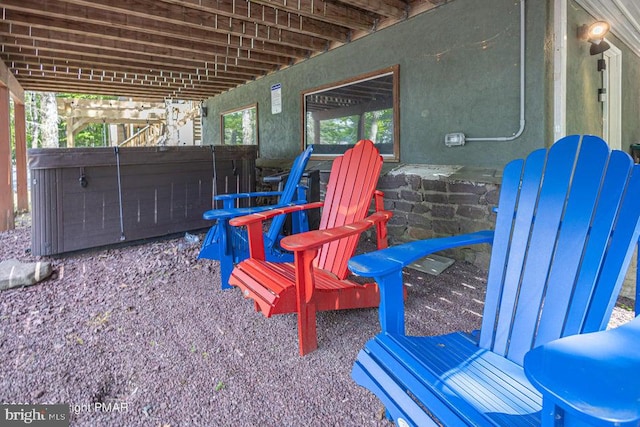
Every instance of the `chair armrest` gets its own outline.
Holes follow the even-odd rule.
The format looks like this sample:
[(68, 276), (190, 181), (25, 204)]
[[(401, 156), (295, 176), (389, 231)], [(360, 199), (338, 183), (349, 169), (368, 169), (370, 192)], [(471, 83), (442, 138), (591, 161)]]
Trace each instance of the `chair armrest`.
[(230, 221), (230, 224), (234, 226), (245, 226), (256, 222), (260, 222), (274, 217), (278, 215), (301, 211), (310, 209), (323, 207), (324, 203), (322, 202), (314, 202), (305, 204), (293, 205), (284, 207), (280, 207), (267, 211), (248, 215), (236, 218)]
[(203, 212), (202, 218), (206, 220), (218, 220), (229, 219), (248, 215), (256, 213), (270, 210), (279, 208), (281, 206), (275, 205), (265, 206), (242, 208), (220, 209), (216, 209)]
[(388, 211), (381, 211), (375, 213), (360, 221), (340, 227), (322, 230), (316, 230), (285, 237), (280, 242), (282, 247), (291, 251), (299, 251), (311, 249), (322, 246), (327, 243), (360, 233), (380, 222), (386, 222), (391, 218), (392, 213)]
[(487, 230), (464, 235), (416, 241), (356, 256), (350, 259), (348, 263), (349, 269), (357, 275), (374, 278), (380, 289), (380, 296), (379, 317), (382, 333), (405, 334), (403, 282), (402, 269), (411, 263), (429, 254), (454, 247), (472, 244), (492, 243), (494, 232)]
[(443, 250), (465, 245), (487, 243), (492, 243), (494, 231), (487, 230), (463, 235), (422, 240), (411, 242), (377, 251), (353, 257), (348, 264), (351, 271), (356, 274), (367, 277), (378, 277), (387, 275), (395, 271), (400, 270), (415, 261), (429, 254)]
[(286, 181), (289, 175), (289, 171), (285, 172), (284, 172), (263, 177), (263, 182), (268, 183), (279, 183), (283, 181)]
[(640, 340), (640, 316), (615, 329), (567, 337), (550, 342), (532, 350), (524, 356), (524, 370), (529, 380), (543, 394), (544, 404), (548, 404), (547, 399), (562, 408), (566, 414), (593, 425), (638, 426), (640, 421)]
[(282, 191), (266, 191), (262, 192), (239, 193), (223, 194), (214, 196), (213, 200), (220, 201), (229, 200), (242, 198), (259, 197), (278, 196), (282, 195)]

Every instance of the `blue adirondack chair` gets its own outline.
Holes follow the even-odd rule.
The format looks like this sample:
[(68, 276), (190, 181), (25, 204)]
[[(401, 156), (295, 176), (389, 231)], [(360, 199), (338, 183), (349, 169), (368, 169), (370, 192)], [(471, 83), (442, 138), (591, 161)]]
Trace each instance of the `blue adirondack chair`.
[[(588, 415), (569, 415), (567, 407), (574, 405), (575, 412), (583, 409), (569, 397), (566, 405), (545, 396), (544, 409), (542, 396), (526, 377), (523, 367), (524, 356), (532, 349), (566, 336), (603, 330), (606, 326), (616, 300), (639, 233), (640, 201), (640, 167), (634, 167), (630, 156), (620, 151), (610, 152), (605, 142), (594, 136), (570, 136), (559, 141), (550, 148), (535, 151), (524, 160), (516, 160), (506, 166), (501, 187), (495, 230), (413, 242), (352, 258), (348, 266), (355, 274), (375, 278), (380, 288), (381, 300), (379, 313), (382, 332), (367, 342), (354, 364), (352, 376), (356, 382), (372, 391), (386, 406), (388, 416), (402, 426), (459, 425), (495, 426), (546, 425), (615, 425), (619, 421), (628, 421), (624, 414), (632, 413), (638, 426), (638, 385), (626, 389), (626, 383), (606, 382), (606, 374), (598, 373), (601, 387), (583, 395), (595, 400), (581, 403), (584, 408), (594, 406)], [(493, 243), (481, 332), (475, 333), (459, 332), (441, 336), (409, 336), (405, 334), (402, 268), (429, 253), (477, 243)], [(540, 366), (553, 362), (555, 371), (568, 374), (549, 383), (550, 393), (560, 395), (576, 386), (568, 371), (575, 368), (571, 358), (558, 357), (556, 362), (545, 361), (545, 356), (556, 344), (548, 344), (549, 349), (531, 352), (532, 375), (540, 375)], [(611, 350), (599, 365), (602, 369), (625, 361), (636, 346)], [(626, 396), (621, 401), (606, 399), (608, 394)], [(588, 353), (593, 338), (583, 350)], [(638, 381), (636, 376), (627, 381)]]
[[(221, 289), (230, 289), (229, 278), (235, 264), (247, 258), (249, 254), (246, 229), (229, 226), (229, 220), (233, 218), (306, 202), (305, 188), (299, 185), (301, 179), (309, 159), (313, 151), (313, 146), (311, 145), (294, 160), (285, 185), (282, 191), (277, 191), (225, 194), (215, 196), (214, 201), (223, 201), (223, 208), (210, 210), (203, 213), (203, 219), (216, 221), (205, 237), (198, 258), (218, 260), (220, 264)], [(265, 252), (267, 260), (275, 262), (289, 262), (293, 260), (293, 255), (281, 249), (279, 245), (286, 216), (281, 214), (273, 219), (264, 237)], [(236, 200), (243, 198), (273, 197), (279, 197), (278, 202), (272, 205), (243, 208), (235, 208)], [(292, 214), (292, 232), (308, 231), (308, 223), (304, 212)]]

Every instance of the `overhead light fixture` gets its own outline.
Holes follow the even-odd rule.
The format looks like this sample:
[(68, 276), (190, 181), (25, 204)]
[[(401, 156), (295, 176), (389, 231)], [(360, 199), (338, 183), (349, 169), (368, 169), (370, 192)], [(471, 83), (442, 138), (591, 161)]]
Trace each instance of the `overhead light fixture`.
[(610, 29), (610, 25), (605, 21), (597, 21), (589, 25), (583, 25), (578, 28), (578, 38), (591, 43), (590, 51), (590, 55), (596, 55), (604, 52), (610, 48), (610, 46), (604, 39)]
[(592, 41), (591, 44), (590, 51), (590, 55), (595, 55), (600, 54), (606, 51), (610, 48), (610, 46), (607, 42), (603, 40), (598, 40), (600, 41)]

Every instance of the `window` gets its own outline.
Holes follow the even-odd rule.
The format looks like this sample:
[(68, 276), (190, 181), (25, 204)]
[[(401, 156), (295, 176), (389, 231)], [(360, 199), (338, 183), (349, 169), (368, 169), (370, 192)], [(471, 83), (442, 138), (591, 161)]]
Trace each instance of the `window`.
[(221, 128), (222, 144), (227, 145), (258, 145), (257, 107), (256, 104), (222, 113), (221, 118)]
[(398, 65), (386, 69), (340, 82), (303, 92), (304, 118), (304, 145), (314, 144), (314, 158), (332, 158), (343, 153), (361, 139), (369, 139), (374, 142), (385, 159), (399, 161), (399, 113), (398, 90)]

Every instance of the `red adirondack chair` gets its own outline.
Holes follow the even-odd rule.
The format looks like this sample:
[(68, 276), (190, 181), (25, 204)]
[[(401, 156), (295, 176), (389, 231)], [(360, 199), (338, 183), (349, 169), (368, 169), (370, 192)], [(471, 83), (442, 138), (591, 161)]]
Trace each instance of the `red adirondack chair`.
[[(317, 348), (316, 311), (372, 307), (379, 305), (379, 292), (376, 283), (359, 284), (348, 279), (347, 261), (354, 253), (361, 233), (372, 226), (376, 227), (378, 248), (387, 248), (387, 236), (386, 223), (393, 214), (383, 210), (382, 192), (375, 191), (382, 165), (382, 158), (372, 142), (367, 140), (362, 140), (333, 162), (324, 202), (318, 202), (284, 208), (233, 219), (229, 223), (234, 226), (247, 226), (250, 249), (250, 258), (237, 264), (232, 272), (229, 283), (240, 288), (244, 296), (254, 300), (256, 311), (261, 311), (267, 318), (275, 314), (298, 313), (298, 333), (300, 354), (305, 355)], [(319, 230), (288, 236), (281, 241), (281, 246), (294, 253), (294, 263), (274, 263), (265, 260), (262, 227), (262, 221), (283, 213), (322, 207), (322, 215)], [(375, 212), (365, 219), (375, 192)]]

